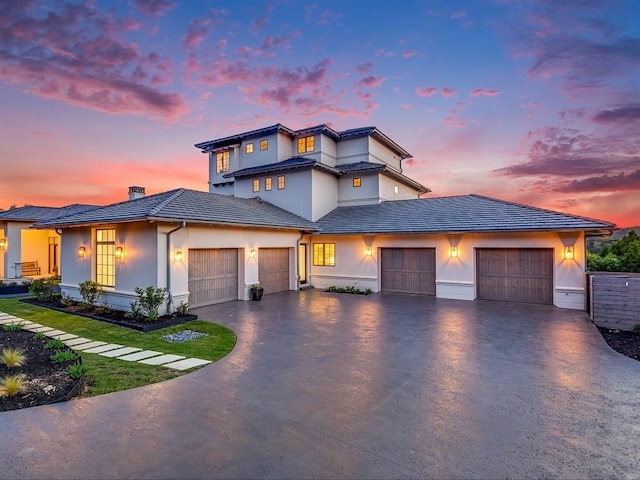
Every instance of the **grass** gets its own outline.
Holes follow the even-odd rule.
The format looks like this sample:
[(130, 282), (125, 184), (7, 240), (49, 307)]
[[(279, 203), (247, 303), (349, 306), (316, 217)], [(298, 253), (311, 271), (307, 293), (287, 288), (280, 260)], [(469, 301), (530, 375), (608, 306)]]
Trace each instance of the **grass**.
[[(183, 324), (149, 332), (140, 332), (115, 325), (52, 310), (20, 302), (15, 298), (10, 299), (0, 299), (0, 311), (53, 328), (90, 339), (161, 352), (167, 354), (174, 354), (216, 361), (228, 354), (235, 347), (236, 339), (234, 332), (224, 326), (199, 320), (194, 320)], [(124, 361), (79, 351), (85, 370), (86, 387), (83, 397), (94, 396), (164, 381), (195, 370), (177, 371), (162, 367)], [(201, 332), (209, 335), (181, 343), (171, 343), (160, 337), (185, 329)]]

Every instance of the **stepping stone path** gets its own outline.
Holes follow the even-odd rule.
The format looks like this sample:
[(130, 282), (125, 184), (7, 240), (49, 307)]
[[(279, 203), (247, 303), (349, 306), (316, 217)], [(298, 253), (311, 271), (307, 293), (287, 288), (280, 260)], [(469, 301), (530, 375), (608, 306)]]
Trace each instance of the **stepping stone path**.
[(128, 347), (117, 344), (107, 344), (106, 342), (96, 341), (32, 322), (23, 319), (0, 311), (0, 325), (16, 323), (20, 323), (23, 329), (36, 333), (40, 332), (49, 337), (61, 340), (70, 348), (88, 353), (92, 353), (107, 357), (116, 358), (127, 361), (151, 365), (159, 365), (176, 370), (185, 370), (210, 363), (212, 361), (196, 358), (188, 358), (178, 355), (170, 354), (133, 347)]

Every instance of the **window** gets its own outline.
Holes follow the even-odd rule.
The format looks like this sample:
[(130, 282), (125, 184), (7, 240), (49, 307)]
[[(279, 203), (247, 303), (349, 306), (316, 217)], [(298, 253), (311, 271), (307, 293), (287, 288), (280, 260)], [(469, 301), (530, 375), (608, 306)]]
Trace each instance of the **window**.
[(353, 187), (361, 187), (361, 177), (354, 177), (353, 180)]
[(313, 136), (306, 136), (308, 137), (303, 137), (298, 139), (298, 153), (312, 152), (315, 148), (314, 144), (315, 142), (315, 137)]
[(268, 177), (266, 178), (265, 179), (265, 190), (267, 191), (271, 191), (272, 189), (272, 177)]
[(335, 266), (335, 243), (313, 243), (313, 266)]
[(245, 152), (248, 154), (253, 153), (254, 149), (254, 147), (253, 143), (247, 143), (245, 147)]
[(216, 153), (216, 173), (221, 173), (228, 172), (230, 168), (230, 154), (228, 150), (227, 151)]
[(279, 176), (278, 177), (278, 189), (280, 190), (285, 189), (285, 176), (283, 175)]
[(254, 179), (253, 182), (253, 192), (259, 192), (260, 188), (260, 180), (258, 179)]
[(267, 150), (268, 148), (268, 140), (265, 139), (260, 141), (260, 150)]
[(399, 189), (398, 185), (394, 185), (394, 193), (397, 194), (399, 193)]
[(98, 229), (96, 232), (96, 282), (103, 286), (115, 287), (115, 229)]

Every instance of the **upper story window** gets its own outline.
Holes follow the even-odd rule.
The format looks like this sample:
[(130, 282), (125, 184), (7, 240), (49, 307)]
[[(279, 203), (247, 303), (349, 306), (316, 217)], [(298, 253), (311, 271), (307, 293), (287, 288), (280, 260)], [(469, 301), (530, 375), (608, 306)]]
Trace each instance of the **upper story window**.
[(283, 175), (279, 176), (278, 175), (277, 181), (278, 179), (278, 189), (280, 190), (285, 189), (285, 176)]
[(265, 190), (267, 191), (271, 191), (272, 189), (272, 177), (266, 177), (265, 180)]
[(313, 243), (313, 266), (335, 266), (335, 243)]
[(308, 136), (304, 137), (298, 139), (298, 153), (302, 153), (311, 152), (315, 150), (315, 136)]
[(399, 189), (398, 185), (394, 185), (394, 192), (395, 194), (399, 194)]
[(353, 180), (353, 187), (361, 187), (361, 177), (354, 177)]
[(96, 232), (96, 282), (103, 286), (111, 287), (115, 287), (115, 229), (98, 229)]
[(266, 139), (260, 141), (260, 150), (267, 150), (268, 148), (268, 140)]
[(227, 151), (216, 153), (216, 173), (222, 173), (229, 172), (230, 168), (230, 154), (228, 150)]
[(253, 192), (259, 192), (260, 190), (260, 180), (258, 179), (254, 179), (253, 182)]
[(254, 149), (254, 144), (252, 143), (247, 143), (245, 147), (245, 151), (248, 155), (249, 154), (253, 153)]

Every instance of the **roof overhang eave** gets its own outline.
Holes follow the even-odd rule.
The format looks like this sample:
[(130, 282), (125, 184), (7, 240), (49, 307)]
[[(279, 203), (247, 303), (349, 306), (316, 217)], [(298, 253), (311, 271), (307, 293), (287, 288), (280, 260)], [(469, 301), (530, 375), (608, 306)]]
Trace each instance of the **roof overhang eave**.
[(192, 224), (227, 226), (225, 227), (254, 228), (286, 230), (291, 230), (309, 232), (318, 230), (303, 226), (293, 226), (254, 224), (243, 222), (233, 222), (211, 221), (196, 219), (165, 217), (150, 216), (145, 219), (150, 222), (162, 222), (169, 223), (184, 222)]

